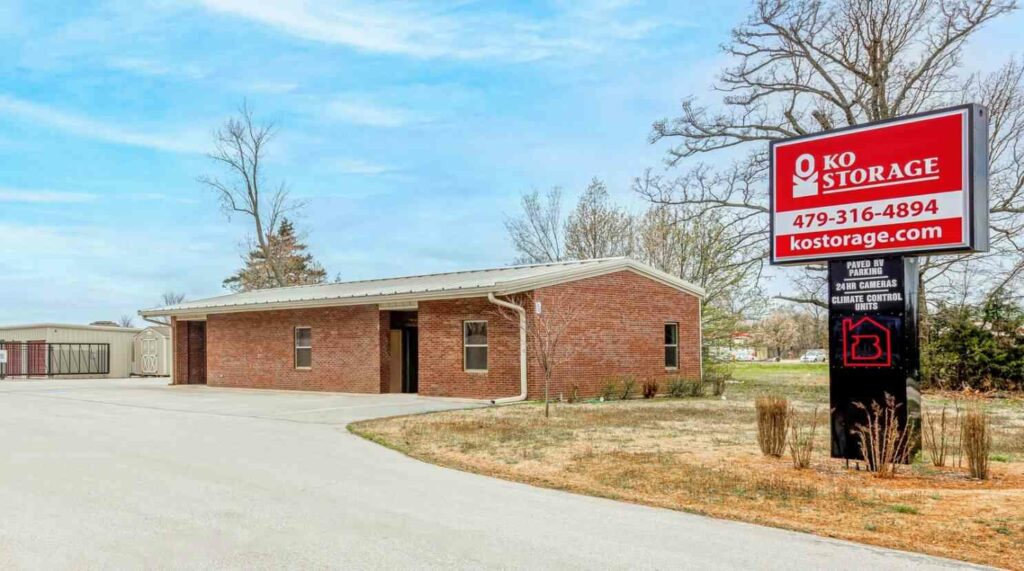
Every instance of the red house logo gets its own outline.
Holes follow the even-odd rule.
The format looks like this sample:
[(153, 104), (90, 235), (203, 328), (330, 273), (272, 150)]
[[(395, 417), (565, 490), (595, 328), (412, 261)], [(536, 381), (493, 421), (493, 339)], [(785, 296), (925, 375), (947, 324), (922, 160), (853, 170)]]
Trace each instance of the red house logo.
[(891, 350), (892, 346), (890, 329), (870, 317), (865, 316), (859, 319), (851, 318), (844, 318), (842, 322), (843, 364), (846, 367), (890, 367), (892, 363)]

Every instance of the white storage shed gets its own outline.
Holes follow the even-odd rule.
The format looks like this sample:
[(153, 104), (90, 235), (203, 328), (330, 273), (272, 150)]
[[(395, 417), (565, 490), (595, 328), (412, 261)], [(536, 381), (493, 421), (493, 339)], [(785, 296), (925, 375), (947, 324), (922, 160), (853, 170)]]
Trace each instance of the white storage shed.
[(132, 375), (141, 376), (169, 376), (171, 364), (171, 331), (169, 326), (150, 326), (135, 334), (133, 341), (133, 349)]

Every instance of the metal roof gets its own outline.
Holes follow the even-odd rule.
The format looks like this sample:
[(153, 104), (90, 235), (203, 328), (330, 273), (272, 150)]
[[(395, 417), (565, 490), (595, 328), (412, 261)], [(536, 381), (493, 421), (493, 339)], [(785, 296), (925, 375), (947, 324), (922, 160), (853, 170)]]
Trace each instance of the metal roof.
[(212, 313), (380, 303), (394, 303), (482, 296), (492, 292), (499, 295), (513, 294), (538, 288), (619, 271), (628, 270), (702, 298), (706, 294), (702, 288), (628, 258), (604, 258), (541, 264), (537, 264), (371, 280), (297, 286), (256, 290), (185, 302), (179, 304), (139, 311), (143, 317), (166, 316), (194, 316)]
[(99, 331), (122, 332), (127, 332), (136, 333), (144, 330), (140, 328), (100, 325), (69, 324), (53, 323), (44, 323), (16, 324), (14, 325), (0, 325), (0, 330), (8, 331), (18, 329), (43, 329), (47, 328), (60, 329), (73, 329)]

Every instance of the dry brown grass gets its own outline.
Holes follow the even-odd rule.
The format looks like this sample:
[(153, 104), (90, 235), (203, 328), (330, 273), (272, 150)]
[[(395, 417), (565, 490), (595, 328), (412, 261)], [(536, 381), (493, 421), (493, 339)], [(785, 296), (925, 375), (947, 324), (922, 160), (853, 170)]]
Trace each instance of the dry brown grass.
[[(966, 470), (920, 463), (888, 480), (873, 478), (868, 472), (846, 469), (841, 461), (829, 459), (826, 448), (812, 458), (808, 469), (796, 470), (788, 460), (762, 457), (758, 444), (756, 417), (752, 394), (735, 400), (662, 398), (595, 404), (555, 404), (551, 419), (544, 419), (540, 406), (532, 404), (377, 420), (353, 425), (351, 430), (420, 459), (445, 466), (542, 486), (807, 532), (861, 542), (1024, 570), (1024, 463), (1019, 461), (1024, 430), (1024, 402), (1000, 407), (993, 414), (993, 453), (1007, 455), (1010, 462), (993, 462), (990, 481), (972, 480)], [(817, 398), (792, 403), (806, 413), (821, 402)], [(818, 439), (827, 446), (827, 430)]]

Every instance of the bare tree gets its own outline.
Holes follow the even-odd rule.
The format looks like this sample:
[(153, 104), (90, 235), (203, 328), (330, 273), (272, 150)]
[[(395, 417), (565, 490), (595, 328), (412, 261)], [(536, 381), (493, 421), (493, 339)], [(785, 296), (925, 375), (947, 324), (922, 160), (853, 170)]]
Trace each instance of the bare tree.
[(183, 293), (175, 292), (170, 290), (165, 292), (161, 295), (161, 301), (163, 306), (167, 306), (176, 305), (184, 301), (187, 296)]
[(567, 220), (565, 229), (566, 256), (571, 259), (590, 259), (632, 255), (633, 250), (634, 234), (634, 221), (631, 215), (611, 202), (606, 185), (595, 177), (590, 183)]
[(563, 243), (563, 222), (561, 214), (562, 193), (560, 188), (554, 187), (547, 191), (543, 197), (537, 190), (524, 194), (521, 199), (522, 214), (517, 217), (506, 217), (505, 226), (514, 247), (518, 253), (517, 263), (545, 263), (561, 261), (565, 258)]
[(738, 321), (761, 314), (766, 300), (759, 284), (763, 265), (764, 241), (759, 231), (748, 221), (739, 221), (720, 210), (708, 210), (659, 202), (661, 193), (672, 192), (674, 181), (665, 181), (649, 174), (636, 181), (636, 189), (641, 195), (651, 197), (652, 204), (647, 213), (639, 220), (636, 256), (641, 260), (665, 272), (703, 287), (708, 292), (701, 305), (706, 340), (727, 339), (735, 329)]
[(776, 310), (756, 324), (752, 332), (753, 342), (775, 350), (776, 357), (781, 359), (786, 352), (796, 347), (800, 339), (800, 324), (792, 311)]
[[(667, 163), (674, 167), (684, 160), (739, 147), (748, 149), (747, 157), (730, 165), (714, 176), (700, 174), (708, 168), (698, 164), (679, 179), (670, 193), (650, 194), (659, 203), (694, 207), (697, 212), (719, 211), (725, 224), (751, 223), (750, 232), (759, 232), (767, 244), (768, 215), (766, 178), (768, 141), (905, 115), (960, 102), (965, 94), (989, 107), (991, 126), (993, 267), (997, 284), (1020, 276), (1022, 248), (1018, 237), (1024, 215), (1022, 200), (1021, 122), (1022, 118), (1021, 68), (1013, 62), (992, 77), (965, 76), (960, 62), (964, 45), (986, 23), (1017, 8), (1014, 0), (908, 0), (904, 1), (832, 0), (797, 2), (786, 0), (755, 0), (750, 18), (733, 30), (731, 41), (722, 48), (734, 63), (723, 71), (714, 87), (722, 96), (720, 108), (712, 111), (691, 97), (684, 100), (680, 117), (654, 123), (650, 142), (670, 141)], [(923, 259), (920, 293), (926, 302), (928, 287), (964, 257), (933, 256)], [(797, 301), (823, 304), (820, 288), (807, 284), (802, 295), (788, 297)]]
[(134, 327), (134, 318), (129, 314), (123, 314), (118, 318), (117, 325), (120, 327), (126, 328), (130, 328)]
[[(509, 301), (527, 309), (526, 329), (529, 356), (539, 365), (544, 376), (545, 417), (549, 417), (550, 389), (553, 376), (558, 367), (573, 357), (577, 349), (577, 345), (571, 338), (571, 329), (583, 307), (566, 292), (554, 290), (545, 292), (542, 296), (534, 292), (516, 296)], [(509, 322), (515, 323), (517, 328), (521, 326), (519, 314), (498, 305), (496, 311), (500, 317)]]
[[(185, 294), (168, 290), (161, 295), (161, 307), (165, 307), (179, 304), (185, 300)], [(149, 318), (150, 320), (168, 325), (170, 324), (169, 318), (157, 317)]]
[(270, 238), (276, 233), (278, 225), (285, 215), (302, 207), (304, 203), (291, 198), (286, 186), (282, 183), (270, 190), (265, 190), (263, 166), (268, 145), (275, 134), (273, 123), (257, 124), (247, 103), (243, 103), (238, 112), (238, 116), (230, 118), (223, 126), (214, 133), (214, 151), (207, 156), (226, 171), (225, 180), (215, 176), (201, 176), (198, 180), (217, 194), (224, 212), (229, 219), (234, 214), (243, 214), (252, 220), (256, 245), (263, 253), (277, 286), (288, 286), (284, 273), (270, 246)]

